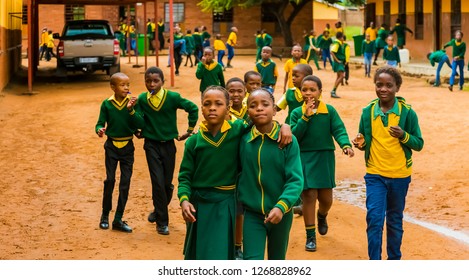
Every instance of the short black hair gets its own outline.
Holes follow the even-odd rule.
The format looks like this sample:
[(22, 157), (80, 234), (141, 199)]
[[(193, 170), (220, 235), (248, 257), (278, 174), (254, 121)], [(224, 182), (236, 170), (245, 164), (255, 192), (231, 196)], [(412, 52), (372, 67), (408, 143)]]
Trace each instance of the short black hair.
[(209, 86), (202, 92), (201, 99), (203, 100), (204, 97), (207, 92), (211, 90), (220, 91), (224, 94), (226, 101), (228, 107), (229, 103), (229, 94), (227, 90), (224, 87), (220, 86)]
[(260, 73), (256, 71), (250, 70), (251, 71), (247, 71), (244, 76), (244, 82), (247, 83), (250, 77), (253, 76), (257, 76), (261, 77), (261, 74)]
[(208, 47), (204, 47), (203, 50), (205, 52), (207, 50), (211, 51), (214, 55), (215, 53), (214, 47), (213, 49), (211, 46), (206, 46)]
[(226, 83), (225, 88), (228, 88), (228, 85), (235, 82), (239, 82), (244, 86), (245, 86), (245, 82), (241, 79), (237, 77), (232, 77), (234, 78), (230, 78)]
[(164, 76), (163, 72), (159, 67), (153, 66), (151, 67), (149, 67), (145, 72), (144, 76), (145, 78), (150, 74), (158, 74), (163, 82), (164, 80)]
[(344, 34), (343, 33), (339, 31), (339, 32), (336, 33), (336, 37), (337, 39), (341, 39), (344, 38)]
[[(259, 88), (255, 90), (250, 94), (250, 97), (257, 94), (262, 93), (264, 93), (270, 96), (271, 99), (273, 104), (275, 105), (275, 100), (274, 96), (270, 92), (263, 88)], [(248, 100), (250, 99), (249, 97)]]
[(322, 82), (319, 77), (313, 75), (309, 75), (305, 77), (304, 78), (301, 83), (301, 86), (303, 86), (304, 82), (307, 81), (312, 81), (316, 83), (318, 87), (319, 90), (322, 90)]
[(401, 88), (400, 87), (402, 84), (402, 77), (398, 69), (395, 68), (390, 66), (382, 66), (376, 70), (374, 77), (374, 82), (375, 84), (379, 75), (385, 73), (393, 77), (395, 81), (397, 88)]
[(312, 75), (313, 75), (313, 71), (312, 67), (308, 64), (296, 64), (293, 69), (296, 69), (301, 72), (305, 74), (305, 76)]

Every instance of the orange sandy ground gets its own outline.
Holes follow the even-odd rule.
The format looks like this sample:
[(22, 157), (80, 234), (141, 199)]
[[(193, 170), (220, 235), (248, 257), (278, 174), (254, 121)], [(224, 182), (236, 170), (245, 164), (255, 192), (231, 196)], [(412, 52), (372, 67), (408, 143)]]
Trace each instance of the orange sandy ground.
[[(142, 260), (151, 259), (181, 259), (185, 228), (176, 197), (170, 204), (170, 236), (157, 235), (154, 224), (147, 223), (147, 215), (152, 210), (150, 180), (141, 140), (135, 140), (136, 149), (134, 171), (129, 199), (124, 217), (133, 228), (132, 234), (99, 229), (98, 225), (101, 212), (102, 182), (105, 177), (103, 139), (93, 133), (101, 102), (112, 94), (107, 75), (95, 74), (88, 77), (80, 75), (61, 82), (57, 80), (39, 79), (34, 86), (35, 95), (21, 95), (27, 91), (26, 82), (10, 84), (0, 95), (0, 120), (1, 142), (0, 165), (5, 172), (0, 178), (2, 192), (0, 224), (2, 228), (0, 239), (0, 259), (22, 260), (128, 259)], [(467, 141), (469, 137), (467, 105), (468, 91), (450, 93), (446, 88), (432, 88), (422, 79), (406, 78), (400, 92), (418, 113), (425, 144), (424, 151), (414, 154), (414, 171), (405, 213), (415, 218), (469, 234), (469, 191), (466, 177), (469, 164)], [(359, 207), (345, 204), (336, 200), (329, 214), (330, 231), (327, 236), (318, 236), (318, 251), (310, 254), (304, 250), (305, 233), (302, 217), (295, 216), (291, 233), (287, 259), (357, 260), (367, 259), (367, 251), (365, 211)], [(469, 260), (469, 245), (417, 225), (406, 222), (402, 250), (404, 259)], [(372, 79), (364, 78), (364, 70), (352, 67), (350, 85), (337, 89), (343, 99), (331, 100), (329, 94), (335, 76), (331, 70), (314, 72), (324, 81), (324, 101), (334, 105), (345, 123), (351, 138), (356, 134), (361, 108), (375, 97)], [(365, 170), (363, 154), (357, 150), (357, 155), (350, 159), (337, 152), (337, 180), (362, 181)], [(171, 88), (168, 74), (166, 86), (199, 104), (199, 82), (195, 77), (195, 68), (181, 67), (181, 75), (175, 78), (175, 86)], [(133, 68), (126, 58), (122, 58), (122, 70), (132, 78), (131, 91), (136, 95), (145, 90), (143, 80), (143, 68)], [(236, 76), (240, 77), (254, 66), (252, 56), (238, 56), (233, 59), (234, 68), (225, 71), (226, 79)], [(275, 97), (280, 98), (284, 77), (283, 62), (276, 60), (281, 70)], [(177, 187), (177, 171), (183, 151), (183, 143), (179, 142), (174, 183)], [(180, 111), (178, 123), (181, 131), (187, 128), (186, 114)], [(46, 71), (55, 65), (54, 60), (48, 63), (41, 61), (40, 67)], [(170, 73), (166, 67), (167, 57), (160, 57), (160, 63), (165, 73)], [(280, 112), (276, 117), (283, 122), (286, 112)], [(154, 58), (148, 63), (154, 65)], [(138, 62), (143, 65), (143, 57)]]

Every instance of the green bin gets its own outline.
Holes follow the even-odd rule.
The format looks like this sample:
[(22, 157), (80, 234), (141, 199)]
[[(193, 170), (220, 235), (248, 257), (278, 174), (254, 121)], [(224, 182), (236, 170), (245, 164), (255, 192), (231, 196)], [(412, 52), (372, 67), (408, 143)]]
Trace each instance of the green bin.
[[(145, 55), (144, 50), (145, 38), (145, 34), (138, 34), (138, 44), (137, 48), (140, 56), (144, 56)], [(147, 52), (149, 48), (148, 44), (148, 40), (147, 42)], [(148, 56), (148, 53), (147, 54)]]
[(354, 44), (355, 56), (361, 56), (362, 54), (362, 46), (364, 38), (364, 35), (355, 35), (354, 37), (353, 35)]

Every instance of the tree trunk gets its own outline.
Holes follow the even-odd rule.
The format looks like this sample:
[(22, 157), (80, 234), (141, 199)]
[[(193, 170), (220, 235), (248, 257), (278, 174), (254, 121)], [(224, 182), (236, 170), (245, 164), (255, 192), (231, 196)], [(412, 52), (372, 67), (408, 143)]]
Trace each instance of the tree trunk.
[[(297, 4), (293, 2), (287, 1), (282, 1), (282, 4), (272, 5), (269, 7), (271, 11), (276, 17), (283, 36), (284, 38), (284, 42), (285, 46), (289, 47), (293, 46), (293, 35), (291, 30), (291, 26), (293, 22), (296, 17), (306, 4), (311, 3), (311, 0), (304, 0)], [(286, 20), (284, 15), (286, 8), (291, 3), (293, 10)]]

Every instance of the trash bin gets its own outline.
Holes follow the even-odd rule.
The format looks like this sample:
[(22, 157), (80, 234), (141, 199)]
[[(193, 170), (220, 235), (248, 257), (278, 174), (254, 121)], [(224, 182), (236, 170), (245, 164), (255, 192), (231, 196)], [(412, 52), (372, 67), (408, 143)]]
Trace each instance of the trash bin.
[[(144, 51), (145, 43), (145, 34), (138, 34), (138, 51), (140, 56), (141, 56), (145, 55)], [(148, 40), (147, 42), (147, 52), (149, 48), (148, 44)], [(148, 53), (147, 54), (148, 56)]]
[(354, 37), (353, 35), (354, 44), (355, 56), (361, 56), (362, 54), (362, 46), (364, 38), (364, 36), (362, 35), (355, 35)]

